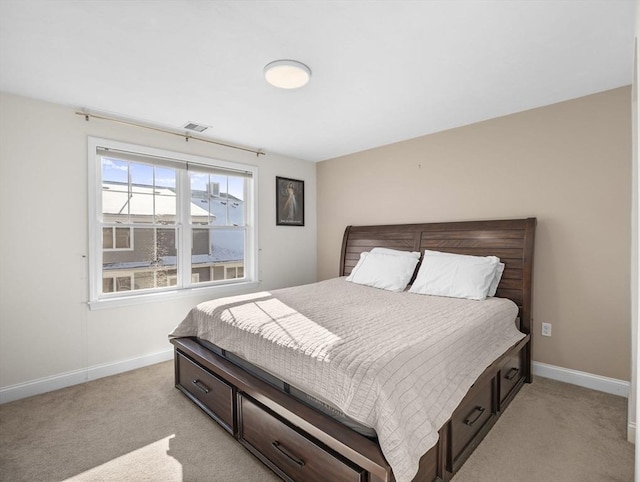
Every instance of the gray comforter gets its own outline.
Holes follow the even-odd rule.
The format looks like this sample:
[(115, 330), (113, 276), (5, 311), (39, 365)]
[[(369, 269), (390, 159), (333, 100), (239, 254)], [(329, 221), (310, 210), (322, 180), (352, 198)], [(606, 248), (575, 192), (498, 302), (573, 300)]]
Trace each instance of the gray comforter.
[(381, 448), (398, 482), (410, 481), (417, 471), (420, 457), (437, 443), (439, 430), (448, 419), (479, 375), (499, 356), (525, 336), (514, 326), (518, 308), (512, 301), (498, 298), (476, 301), (406, 293), (395, 293), (346, 282), (342, 277), (313, 284), (214, 300), (197, 305), (172, 333), (171, 337), (194, 336), (205, 339), (259, 366), (292, 385), (338, 408), (353, 419), (376, 430)]

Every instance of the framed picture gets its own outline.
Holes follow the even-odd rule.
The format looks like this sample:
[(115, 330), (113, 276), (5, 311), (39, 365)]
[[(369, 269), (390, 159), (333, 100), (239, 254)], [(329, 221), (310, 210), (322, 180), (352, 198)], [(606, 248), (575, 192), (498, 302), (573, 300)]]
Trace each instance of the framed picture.
[(304, 181), (280, 177), (276, 177), (276, 224), (288, 226), (304, 226)]

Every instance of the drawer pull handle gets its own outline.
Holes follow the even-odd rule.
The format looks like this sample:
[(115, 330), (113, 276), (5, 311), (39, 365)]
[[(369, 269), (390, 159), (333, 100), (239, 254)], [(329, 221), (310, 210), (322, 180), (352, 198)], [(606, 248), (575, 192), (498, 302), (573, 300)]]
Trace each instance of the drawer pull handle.
[(516, 377), (520, 370), (519, 368), (514, 367), (512, 368), (511, 368), (509, 372), (505, 375), (505, 379), (511, 381), (509, 380), (513, 380)]
[(193, 386), (194, 385), (199, 389), (206, 394), (209, 393), (210, 389), (203, 383), (199, 380), (198, 379), (194, 379), (192, 382)]
[(301, 468), (306, 464), (303, 460), (299, 459), (292, 454), (277, 441), (273, 441), (275, 442), (272, 442), (273, 447), (274, 447), (293, 462)]
[(476, 417), (472, 419), (471, 414), (464, 422), (467, 426), (471, 426), (479, 420), (483, 414), (485, 410), (485, 408), (481, 406), (476, 406), (473, 412), (478, 412)]

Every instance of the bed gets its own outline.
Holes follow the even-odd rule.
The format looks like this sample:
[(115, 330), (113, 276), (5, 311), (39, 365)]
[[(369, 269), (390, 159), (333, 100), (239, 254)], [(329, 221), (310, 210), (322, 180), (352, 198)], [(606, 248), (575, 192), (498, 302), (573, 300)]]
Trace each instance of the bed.
[[(484, 437), (525, 382), (531, 382), (531, 295), (535, 218), (509, 220), (347, 227), (343, 238), (339, 278), (304, 287), (277, 290), (277, 296), (262, 292), (235, 299), (212, 302), (199, 311), (230, 313), (234, 324), (246, 307), (285, 310), (283, 317), (298, 316), (302, 332), (287, 334), (287, 340), (270, 333), (280, 347), (267, 352), (259, 367), (261, 348), (255, 356), (244, 349), (247, 340), (225, 333), (225, 326), (216, 326), (217, 340), (206, 336), (208, 329), (191, 322), (174, 332), (171, 341), (175, 346), (176, 387), (284, 480), (424, 481), (449, 480)], [(477, 367), (470, 371), (463, 363), (466, 353), (451, 353), (451, 368), (459, 358), (462, 376), (450, 369), (446, 377), (458, 380), (447, 397), (436, 398), (441, 390), (428, 385), (429, 377), (399, 381), (423, 391), (401, 390), (402, 396), (394, 396), (399, 386), (385, 379), (370, 386), (368, 377), (357, 377), (358, 370), (352, 370), (354, 378), (334, 380), (301, 367), (302, 377), (286, 370), (298, 361), (280, 361), (283, 371), (268, 360), (278, 360), (295, 339), (297, 352), (307, 352), (321, 371), (335, 372), (326, 366), (327, 358), (340, 358), (344, 367), (357, 366), (351, 352), (358, 352), (361, 344), (337, 350), (349, 336), (345, 320), (356, 320), (360, 308), (350, 308), (337, 325), (315, 323), (323, 318), (322, 305), (332, 314), (338, 308), (329, 304), (342, 291), (349, 300), (378, 290), (347, 283), (342, 277), (350, 275), (363, 253), (379, 247), (410, 252), (431, 250), (449, 253), (499, 257), (505, 266), (495, 298), (480, 302), (465, 300), (457, 303), (445, 327), (452, 327), (445, 339), (463, 332), (453, 324), (459, 310), (483, 311), (486, 305), (516, 319), (519, 328), (489, 349), (476, 348)], [(401, 365), (415, 364), (418, 368), (442, 357), (423, 358), (423, 345), (395, 345), (389, 340), (392, 357), (382, 352), (372, 363), (387, 367), (391, 357)], [(402, 298), (398, 306), (408, 305), (411, 298), (440, 307), (441, 297), (426, 297), (402, 292), (371, 297), (366, 302), (380, 319), (386, 319), (384, 306)], [(423, 424), (416, 422), (418, 411), (413, 399), (428, 407), (439, 407), (443, 398), (455, 401), (446, 418)], [(429, 433), (385, 430), (396, 423), (395, 412), (410, 413), (410, 426), (432, 426)], [(376, 325), (365, 325), (369, 338), (376, 347)], [(244, 325), (242, 337), (255, 330)], [(404, 452), (418, 450), (405, 461)], [(407, 310), (402, 316), (409, 321), (412, 312)], [(481, 338), (483, 328), (470, 338)], [(380, 399), (388, 405), (368, 403)], [(376, 318), (365, 313), (362, 319)], [(311, 320), (299, 313), (312, 314)]]

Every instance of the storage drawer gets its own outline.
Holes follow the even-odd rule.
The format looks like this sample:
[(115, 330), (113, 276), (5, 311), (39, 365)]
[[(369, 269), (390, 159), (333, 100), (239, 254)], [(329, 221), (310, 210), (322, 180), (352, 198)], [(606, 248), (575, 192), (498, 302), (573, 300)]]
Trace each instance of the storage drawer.
[(176, 356), (176, 386), (180, 389), (208, 414), (222, 425), (232, 435), (236, 433), (234, 411), (235, 389), (224, 381), (184, 356), (177, 351)]
[(449, 470), (456, 470), (466, 457), (463, 457), (465, 450), (473, 444), (477, 445), (481, 438), (480, 432), (487, 422), (494, 417), (495, 413), (493, 405), (493, 389), (496, 378), (492, 378), (480, 387), (474, 387), (471, 397), (455, 410), (450, 422), (450, 433)]
[(239, 439), (242, 444), (285, 479), (302, 482), (322, 481), (349, 482), (360, 482), (365, 480), (365, 471), (332, 452), (296, 430), (246, 397), (239, 395), (239, 405), (241, 424), (239, 428)]
[(523, 364), (524, 350), (523, 348), (517, 353), (508, 359), (506, 363), (501, 368), (499, 374), (499, 379), (501, 410), (502, 408), (502, 404), (519, 382), (524, 376)]

